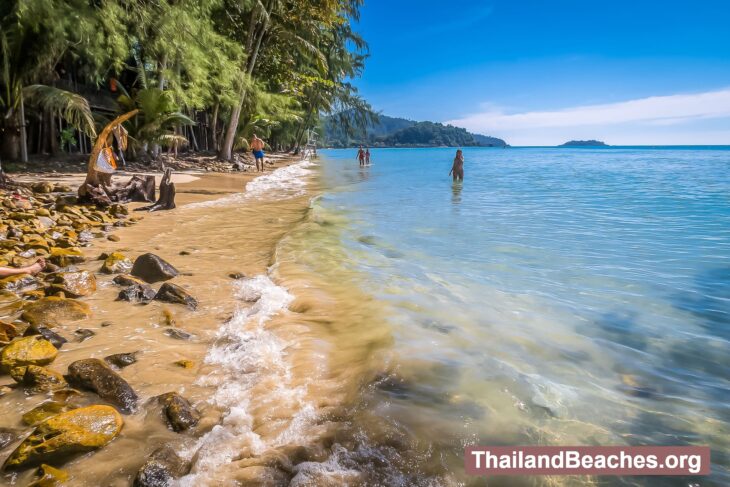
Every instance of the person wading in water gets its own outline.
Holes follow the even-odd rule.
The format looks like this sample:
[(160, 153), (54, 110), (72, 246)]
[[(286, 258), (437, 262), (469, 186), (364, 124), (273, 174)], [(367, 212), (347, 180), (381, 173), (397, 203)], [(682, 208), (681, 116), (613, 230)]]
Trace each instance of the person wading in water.
[(357, 158), (359, 161), (360, 166), (364, 166), (365, 164), (365, 152), (362, 147), (363, 146), (359, 146), (359, 149), (357, 154)]
[(464, 163), (464, 157), (461, 149), (456, 151), (456, 155), (454, 159), (452, 168), (449, 174), (451, 176), (453, 173), (453, 181), (463, 181), (464, 177), (464, 171), (463, 167)]
[[(256, 134), (254, 134), (250, 144), (253, 154), (255, 158), (256, 167), (257, 171), (264, 172), (264, 142), (262, 139), (258, 138)], [(260, 170), (259, 167), (259, 160), (260, 162)]]

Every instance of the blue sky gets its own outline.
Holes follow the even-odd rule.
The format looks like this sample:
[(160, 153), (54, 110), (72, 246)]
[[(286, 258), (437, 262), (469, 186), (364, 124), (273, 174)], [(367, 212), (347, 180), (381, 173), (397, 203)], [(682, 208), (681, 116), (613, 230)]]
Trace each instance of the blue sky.
[(514, 145), (553, 145), (575, 138), (599, 138), (611, 144), (730, 144), (730, 0), (660, 1), (638, 0), (487, 0), (479, 1), (389, 0), (366, 0), (358, 30), (370, 44), (370, 55), (363, 78), (355, 83), (374, 108), (388, 115), (453, 123), (476, 132), (502, 137)]

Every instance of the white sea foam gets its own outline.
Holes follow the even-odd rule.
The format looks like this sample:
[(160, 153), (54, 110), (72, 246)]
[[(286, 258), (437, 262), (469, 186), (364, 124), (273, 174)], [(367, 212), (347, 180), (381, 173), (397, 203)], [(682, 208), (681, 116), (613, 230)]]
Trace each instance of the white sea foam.
[(304, 194), (307, 182), (305, 177), (311, 173), (311, 167), (316, 165), (306, 158), (299, 162), (288, 166), (282, 167), (251, 180), (246, 184), (244, 192), (234, 194), (218, 199), (185, 205), (186, 208), (204, 208), (228, 205), (246, 201), (251, 198), (274, 197), (278, 199), (298, 197)]
[[(213, 388), (210, 404), (223, 411), (223, 421), (198, 440), (195, 446), (182, 454), (190, 458), (195, 455), (192, 473), (180, 479), (176, 484), (182, 487), (202, 486), (215, 484), (215, 472), (249, 448), (254, 454), (261, 453), (268, 448), (298, 440), (301, 430), (314, 416), (314, 407), (306, 401), (304, 388), (291, 386), (291, 369), (286, 356), (287, 343), (265, 328), (265, 323), (278, 313), (284, 312), (294, 297), (285, 289), (273, 283), (269, 277), (260, 275), (253, 278), (237, 282), (236, 297), (243, 302), (258, 297), (254, 305), (238, 309), (232, 318), (219, 329), (215, 343), (206, 356), (205, 363), (215, 367), (211, 373), (200, 378), (196, 383)], [(249, 413), (252, 397), (252, 389), (263, 381), (277, 386), (267, 392), (267, 401), (292, 406), (295, 411), (285, 428), (273, 439), (266, 441), (253, 431), (253, 418)]]

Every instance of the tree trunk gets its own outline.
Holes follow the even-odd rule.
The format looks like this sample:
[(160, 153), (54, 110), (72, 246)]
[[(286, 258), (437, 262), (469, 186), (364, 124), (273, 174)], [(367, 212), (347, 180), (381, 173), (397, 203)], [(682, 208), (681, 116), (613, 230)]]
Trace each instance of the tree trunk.
[(24, 107), (24, 103), (22, 91), (22, 85), (19, 90), (20, 104), (20, 147), (21, 161), (27, 164), (28, 160), (27, 139), (26, 124)]
[(218, 151), (219, 147), (217, 134), (217, 130), (219, 109), (220, 104), (217, 101), (214, 106), (211, 124), (210, 126), (212, 143), (213, 145), (213, 150)]

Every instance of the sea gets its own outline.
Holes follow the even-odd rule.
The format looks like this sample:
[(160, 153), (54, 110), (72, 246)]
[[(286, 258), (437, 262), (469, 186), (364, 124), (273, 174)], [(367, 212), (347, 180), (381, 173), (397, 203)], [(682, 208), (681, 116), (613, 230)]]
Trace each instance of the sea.
[[(332, 322), (332, 328), (357, 322), (362, 334), (376, 330), (387, 339), (368, 341), (369, 352), (379, 364), (350, 414), (354, 439), (332, 462), (368, 471), (373, 484), (392, 485), (730, 485), (730, 147), (613, 147), (605, 148), (464, 148), (465, 181), (455, 182), (448, 176), (456, 149), (371, 149), (371, 166), (359, 167), (355, 150), (321, 150), (314, 162), (318, 191), (311, 204), (309, 224), (279, 250), (281, 260), (293, 259), (333, 285), (354, 290), (370, 311)], [(470, 479), (463, 474), (463, 448), (470, 445), (709, 445), (712, 450), (711, 477), (537, 478)]]

